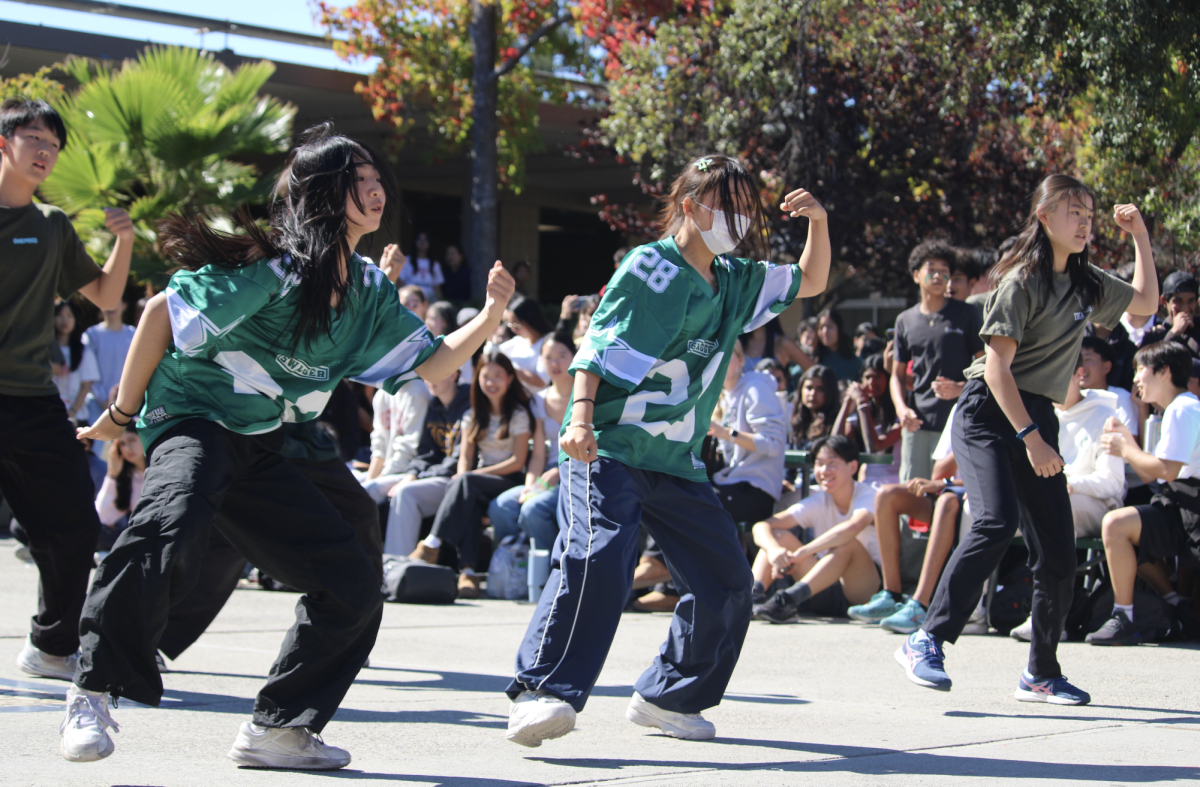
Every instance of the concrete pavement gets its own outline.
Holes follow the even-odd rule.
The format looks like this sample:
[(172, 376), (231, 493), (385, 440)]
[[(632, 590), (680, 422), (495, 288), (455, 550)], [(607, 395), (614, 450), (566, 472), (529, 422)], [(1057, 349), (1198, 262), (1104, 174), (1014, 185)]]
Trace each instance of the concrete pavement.
[(321, 774), (243, 770), (224, 758), (293, 616), (295, 595), (240, 589), (206, 635), (163, 676), (167, 692), (161, 709), (122, 705), (114, 714), (121, 726), (115, 755), (100, 763), (67, 764), (56, 750), (65, 683), (25, 677), (14, 665), (36, 605), (36, 572), (13, 559), (9, 542), (0, 542), (0, 784), (81, 787), (93, 785), (238, 786), (311, 785), (346, 780), (364, 783), (493, 787), (577, 784), (751, 785), (988, 784), (1010, 779), (1029, 784), (1200, 782), (1200, 647), (1156, 646), (1104, 650), (1067, 642), (1059, 652), (1070, 679), (1093, 694), (1094, 704), (1084, 708), (1024, 704), (1011, 699), (1027, 646), (1002, 637), (965, 637), (948, 651), (947, 665), (956, 687), (946, 695), (908, 684), (892, 656), (900, 637), (858, 624), (814, 622), (784, 627), (754, 623), (725, 701), (705, 714), (717, 727), (717, 741), (701, 743), (672, 740), (623, 720), (632, 684), (665, 636), (670, 616), (626, 614), (600, 681), (574, 733), (533, 750), (503, 740), (509, 703), (503, 693), (531, 605), (483, 600), (444, 608), (388, 604), (371, 668), (364, 670), (323, 737), (351, 751), (355, 761), (344, 771)]

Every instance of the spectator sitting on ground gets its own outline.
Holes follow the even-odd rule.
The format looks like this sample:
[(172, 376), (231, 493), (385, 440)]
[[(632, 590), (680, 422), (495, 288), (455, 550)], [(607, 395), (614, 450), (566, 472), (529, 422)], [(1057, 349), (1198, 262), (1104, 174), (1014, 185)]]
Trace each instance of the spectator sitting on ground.
[(757, 363), (754, 368), (755, 371), (768, 373), (773, 377), (776, 383), (776, 395), (782, 406), (785, 416), (785, 424), (791, 425), (793, 410), (793, 403), (787, 391), (788, 379), (784, 366), (777, 360), (773, 358), (764, 358)]
[(1173, 341), (1184, 346), (1193, 357), (1200, 358), (1200, 324), (1196, 322), (1197, 304), (1197, 294), (1200, 290), (1200, 284), (1192, 274), (1185, 271), (1175, 271), (1166, 277), (1163, 283), (1161, 300), (1168, 313), (1168, 320), (1145, 331), (1140, 346), (1144, 347), (1165, 340)]
[(72, 302), (63, 300), (54, 307), (54, 323), (57, 342), (64, 357), (64, 374), (55, 377), (54, 381), (69, 417), (78, 422), (90, 420), (85, 405), (90, 390), (102, 378), (93, 352), (82, 341), (84, 333), (79, 321), (76, 308)]
[(420, 287), (426, 302), (442, 299), (442, 286), (445, 282), (440, 264), (430, 258), (430, 244), (428, 236), (425, 232), (419, 232), (414, 239), (414, 251), (412, 256), (401, 270), (399, 276), (402, 285), (414, 285)]
[[(447, 301), (438, 301), (429, 305), (426, 313), (425, 322), (426, 327), (433, 336), (444, 336), (452, 332), (458, 327), (457, 312), (454, 306)], [(473, 373), (472, 361), (468, 360), (460, 369), (459, 379), (465, 380), (472, 379)]]
[(854, 480), (858, 469), (858, 452), (852, 440), (837, 434), (814, 444), (815, 464), (814, 476), (821, 490), (752, 528), (755, 542), (761, 549), (754, 563), (755, 584), (752, 591), (759, 602), (774, 579), (789, 575), (798, 581), (789, 588), (777, 591), (769, 600), (754, 607), (754, 618), (774, 623), (793, 622), (801, 613), (842, 618), (850, 605), (866, 602), (880, 588), (879, 552), (874, 525), (874, 488)]
[(753, 370), (758, 362), (767, 358), (774, 358), (785, 364), (797, 363), (803, 366), (807, 366), (808, 357), (791, 339), (784, 335), (778, 317), (748, 333), (739, 336), (738, 340), (746, 359), (744, 367)]
[(771, 375), (747, 369), (741, 343), (735, 343), (723, 385), (721, 419), (711, 423), (707, 434), (718, 439), (726, 464), (712, 478), (717, 497), (735, 522), (751, 523), (769, 519), (782, 491), (788, 428), (776, 394), (777, 383)]
[(441, 297), (449, 301), (462, 302), (472, 300), (472, 289), (470, 267), (466, 265), (459, 247), (448, 244), (443, 255), (444, 262), (443, 271), (444, 282), (442, 286)]
[(423, 519), (434, 515), (443, 499), (451, 478), (457, 472), (460, 440), (460, 421), (470, 408), (470, 385), (458, 384), (459, 372), (437, 383), (425, 383), (431, 396), (422, 428), (416, 456), (402, 471), (402, 478), (386, 493), (390, 499), (384, 547), (384, 554), (398, 556), (408, 555), (416, 548)]
[(490, 502), (501, 493), (521, 483), (529, 452), (529, 439), (532, 431), (528, 396), (518, 380), (512, 363), (503, 353), (493, 352), (480, 357), (471, 391), (471, 409), (462, 420), (462, 443), (456, 475), (451, 480), (436, 514), (431, 534), (419, 544), (410, 558), (437, 564), (443, 542), (456, 548), (460, 572), (458, 586), (460, 598), (479, 598), (480, 582), (474, 571), (478, 540), (483, 528), (482, 519)]
[[(568, 295), (563, 300), (561, 307), (559, 320), (553, 332), (569, 335), (574, 343), (578, 344), (586, 334), (590, 326), (591, 318), (599, 304), (600, 296), (596, 295), (581, 296), (575, 295)], [(574, 317), (574, 325), (571, 324)]]
[(370, 461), (362, 486), (377, 504), (387, 500), (388, 493), (404, 475), (404, 470), (417, 454), (426, 414), (432, 396), (424, 381), (417, 378), (406, 383), (394, 394), (389, 394), (381, 388), (377, 389), (372, 400), (373, 418), (370, 440)]
[(806, 371), (814, 364), (819, 364), (832, 369), (837, 380), (857, 380), (862, 360), (854, 354), (852, 337), (845, 331), (841, 314), (827, 308), (817, 316), (815, 325), (817, 342), (813, 353), (804, 352), (802, 344), (796, 347), (796, 363)]
[[(882, 355), (877, 354), (865, 358), (860, 383), (850, 383), (835, 422), (833, 432), (853, 439), (862, 453), (892, 453), (894, 445), (900, 441), (902, 431), (889, 390), (889, 380)], [(887, 478), (895, 482), (893, 465), (866, 465), (859, 480), (871, 483)]]
[(802, 375), (795, 396), (794, 414), (791, 421), (790, 440), (792, 447), (799, 450), (809, 450), (816, 441), (831, 434), (839, 409), (839, 393), (836, 376), (832, 370), (822, 365), (813, 365)]
[(853, 341), (855, 355), (859, 357), (866, 357), (863, 351), (863, 345), (866, 340), (880, 338), (878, 330), (874, 323), (868, 322), (864, 322), (859, 324), (856, 328)]
[(128, 524), (128, 516), (141, 498), (146, 466), (146, 457), (135, 426), (131, 422), (123, 435), (109, 444), (107, 472), (96, 496), (96, 510), (102, 526), (98, 541), (97, 550), (103, 554), (108, 552), (121, 532)]
[(535, 393), (529, 404), (534, 419), (533, 446), (524, 485), (515, 487), (500, 494), (488, 505), (488, 514), (494, 533), (494, 540), (498, 544), (506, 537), (519, 534), (532, 539), (538, 549), (551, 549), (556, 541), (559, 529), (557, 518), (559, 487), (559, 437), (568, 402), (571, 398), (574, 375), (568, 370), (577, 349), (567, 334), (555, 333), (547, 336), (541, 347), (543, 363), (551, 382), (550, 386)]
[(1140, 415), (1129, 390), (1109, 385), (1107, 380), (1113, 364), (1112, 346), (1098, 337), (1085, 336), (1082, 342), (1081, 365), (1079, 373), (1081, 389), (1107, 391), (1117, 396), (1116, 410), (1118, 419), (1127, 426), (1135, 439), (1139, 434)]
[(1109, 452), (1127, 462), (1146, 484), (1156, 480), (1163, 486), (1148, 505), (1124, 507), (1104, 515), (1102, 533), (1114, 595), (1113, 617), (1085, 639), (1093, 645), (1136, 645), (1140, 637), (1134, 613), (1134, 582), (1140, 574), (1169, 604), (1180, 605), (1183, 601), (1156, 560), (1200, 559), (1200, 399), (1186, 390), (1190, 373), (1191, 357), (1186, 348), (1174, 342), (1162, 342), (1141, 348), (1135, 356), (1137, 371), (1134, 378), (1144, 400), (1164, 409), (1160, 437), (1152, 455), (1140, 449), (1125, 426), (1115, 418), (1108, 421), (1102, 443)]
[(505, 313), (505, 320), (514, 334), (513, 338), (500, 345), (498, 349), (510, 360), (520, 381), (530, 395), (548, 384), (548, 375), (541, 357), (542, 343), (553, 330), (541, 307), (531, 298), (516, 298)]
[[(866, 603), (848, 609), (849, 616), (862, 622), (879, 624), (883, 629), (908, 635), (920, 628), (943, 568), (953, 548), (963, 507), (962, 481), (951, 477), (957, 469), (952, 453), (935, 465), (934, 480), (915, 478), (906, 482), (884, 486), (875, 495), (875, 524), (884, 587)], [(926, 549), (918, 584), (912, 598), (901, 593), (900, 557), (902, 530), (901, 515), (930, 524)]]
[(416, 285), (407, 285), (400, 288), (399, 295), (401, 302), (403, 306), (422, 320), (427, 318), (428, 300), (423, 289)]

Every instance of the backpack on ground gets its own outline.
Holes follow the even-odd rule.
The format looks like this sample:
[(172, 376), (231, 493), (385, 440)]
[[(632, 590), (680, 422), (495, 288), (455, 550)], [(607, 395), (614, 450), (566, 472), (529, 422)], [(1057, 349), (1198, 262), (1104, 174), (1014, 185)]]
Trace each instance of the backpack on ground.
[(997, 585), (997, 589), (992, 599), (989, 611), (989, 621), (992, 626), (1005, 635), (1029, 618), (1032, 606), (1033, 586), (1033, 571), (1023, 562), (1009, 572)]
[(528, 564), (529, 548), (520, 536), (512, 535), (504, 538), (494, 551), (489, 564), (486, 593), (489, 598), (510, 600), (527, 598), (528, 594)]
[(384, 567), (384, 596), (386, 601), (400, 603), (453, 604), (457, 597), (457, 574), (446, 566), (433, 565), (403, 557), (387, 557)]

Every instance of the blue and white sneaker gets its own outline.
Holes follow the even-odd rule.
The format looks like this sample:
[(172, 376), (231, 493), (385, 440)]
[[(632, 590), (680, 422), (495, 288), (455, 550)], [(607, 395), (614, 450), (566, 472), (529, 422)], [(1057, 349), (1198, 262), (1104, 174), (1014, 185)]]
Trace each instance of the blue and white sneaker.
[(849, 607), (847, 614), (854, 620), (867, 623), (875, 623), (894, 614), (902, 608), (902, 603), (895, 601), (889, 591), (880, 589), (867, 603)]
[(903, 634), (911, 634), (921, 628), (926, 616), (926, 610), (916, 599), (908, 598), (895, 613), (880, 621), (880, 627), (893, 632)]
[(908, 678), (917, 685), (941, 691), (950, 691), (952, 683), (944, 668), (944, 653), (940, 643), (921, 629), (906, 638), (895, 654), (895, 660), (904, 668)]
[(1036, 680), (1025, 670), (1020, 678), (1018, 688), (1014, 695), (1017, 700), (1027, 702), (1044, 702), (1061, 705), (1087, 705), (1090, 701), (1090, 694), (1070, 684), (1065, 676), (1041, 680)]

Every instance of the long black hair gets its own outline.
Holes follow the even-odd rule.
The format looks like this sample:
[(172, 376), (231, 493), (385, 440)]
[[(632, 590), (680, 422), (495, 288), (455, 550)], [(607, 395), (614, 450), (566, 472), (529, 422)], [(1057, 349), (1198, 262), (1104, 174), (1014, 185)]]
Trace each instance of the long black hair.
[[(793, 439), (796, 444), (801, 444), (818, 436), (828, 435), (833, 426), (840, 408), (840, 401), (837, 377), (833, 370), (819, 363), (810, 367), (800, 378), (795, 395), (795, 402), (792, 421)], [(803, 382), (817, 377), (822, 383), (825, 390), (825, 403), (820, 411), (814, 412), (802, 403)]]
[[(1060, 174), (1054, 174), (1045, 178), (1033, 192), (1030, 209), (1019, 233), (1010, 247), (990, 271), (992, 285), (996, 287), (1009, 272), (1016, 271), (1023, 287), (1035, 271), (1040, 271), (1047, 288), (1052, 282), (1054, 255), (1052, 243), (1038, 217), (1038, 211), (1052, 212), (1063, 199), (1076, 200), (1089, 199), (1093, 213), (1097, 201), (1091, 189), (1076, 178)], [(1072, 285), (1065, 298), (1077, 292), (1083, 308), (1100, 306), (1104, 300), (1100, 276), (1090, 267), (1088, 248), (1085, 244), (1083, 251), (1068, 255), (1067, 270)]]
[[(124, 460), (120, 471), (115, 480), (116, 492), (114, 503), (114, 507), (125, 514), (130, 512), (132, 500), (132, 486), (133, 476), (137, 468), (129, 460)], [(137, 434), (137, 427), (131, 422), (126, 428), (126, 433)], [(110, 450), (119, 450), (120, 437), (110, 446)]]
[[(816, 317), (816, 324), (819, 325), (821, 319), (828, 317), (836, 326), (838, 330), (838, 346), (832, 349), (840, 355), (849, 358), (854, 357), (852, 337), (846, 332), (842, 316), (831, 308), (826, 308)], [(818, 355), (823, 346), (818, 337)]]
[(70, 352), (69, 370), (73, 372), (77, 370), (82, 360), (84, 352), (84, 346), (82, 340), (84, 330), (79, 310), (71, 300), (64, 300), (55, 306), (54, 311), (55, 317), (64, 308), (69, 309), (74, 318), (74, 326), (68, 337), (68, 345)]
[(508, 306), (510, 311), (540, 337), (552, 333), (554, 329), (540, 306), (532, 298), (520, 297)]
[(225, 233), (212, 229), (202, 216), (172, 214), (158, 224), (161, 252), (181, 268), (193, 271), (210, 264), (226, 267), (242, 267), (263, 259), (284, 258), (300, 281), (292, 347), (330, 332), (334, 317), (329, 307), (336, 301), (335, 315), (344, 313), (348, 289), (355, 284), (348, 272), (343, 277), (338, 261), (348, 261), (355, 250), (348, 248), (347, 197), (365, 214), (355, 186), (360, 164), (376, 167), (386, 199), (382, 224), (388, 224), (399, 204), (396, 183), (387, 163), (365, 144), (334, 132), (333, 123), (325, 122), (307, 130), (289, 154), (269, 208), (269, 229), (263, 230), (244, 206), (231, 217), (239, 233)]
[(529, 396), (516, 374), (511, 360), (504, 353), (494, 350), (484, 354), (476, 361), (470, 395), (472, 411), (472, 428), (464, 438), (474, 444), (487, 433), (491, 418), (491, 404), (480, 383), (480, 378), (485, 365), (494, 364), (502, 368), (510, 377), (510, 384), (502, 400), (500, 424), (496, 437), (500, 439), (508, 438), (508, 430), (512, 417), (519, 408), (523, 408), (532, 420), (532, 416), (529, 406)]

